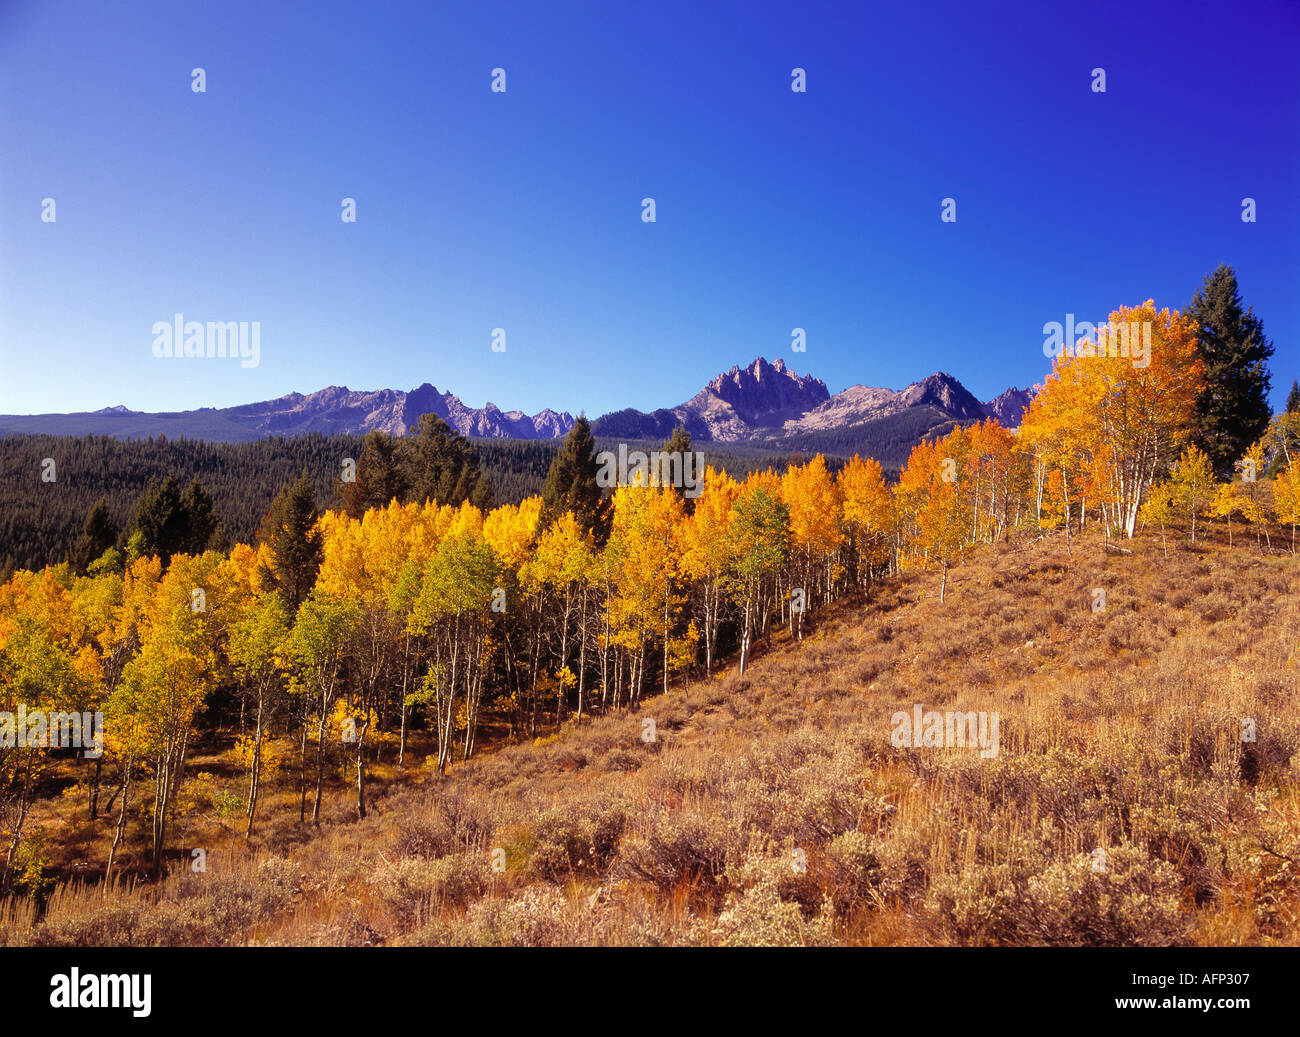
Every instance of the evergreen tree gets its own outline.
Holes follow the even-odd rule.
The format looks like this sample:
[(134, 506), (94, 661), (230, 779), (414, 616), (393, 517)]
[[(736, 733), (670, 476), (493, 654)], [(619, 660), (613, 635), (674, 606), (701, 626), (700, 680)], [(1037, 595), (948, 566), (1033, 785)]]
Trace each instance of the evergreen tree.
[(492, 507), (493, 501), (491, 486), (481, 471), (478, 456), (465, 437), (451, 429), (440, 417), (430, 413), (420, 417), (416, 436), (405, 445), (409, 464), (409, 481), (414, 501), (436, 500), (440, 504), (459, 504), (467, 500), (484, 511)]
[(369, 509), (386, 507), (394, 498), (403, 504), (409, 500), (410, 482), (408, 467), (399, 448), (399, 442), (381, 430), (375, 429), (367, 433), (358, 463), (355, 482), (341, 484), (340, 496), (345, 510), (350, 517), (359, 518)]
[(188, 541), (188, 517), (179, 485), (174, 477), (169, 477), (160, 483), (152, 479), (136, 506), (135, 526), (140, 535), (141, 553), (160, 556), (164, 565), (169, 564), (172, 555), (184, 551)]
[(313, 586), (323, 558), (322, 536), (316, 524), (319, 517), (311, 480), (305, 470), (296, 483), (283, 487), (275, 499), (259, 531), (258, 540), (270, 546), (271, 564), (262, 568), (262, 576), (280, 595), (285, 604), (295, 610), (305, 601)]
[(89, 566), (115, 544), (119, 531), (110, 514), (106, 497), (101, 497), (95, 504), (87, 515), (81, 534), (74, 546), (70, 559), (77, 572), (85, 573)]
[(552, 461), (543, 490), (543, 524), (548, 525), (566, 511), (572, 512), (583, 530), (592, 532), (598, 546), (603, 546), (608, 537), (610, 524), (607, 502), (603, 500), (597, 480), (599, 466), (595, 454), (595, 441), (588, 420), (580, 413), (559, 452)]
[(196, 477), (183, 495), (175, 478), (169, 477), (160, 484), (152, 480), (137, 505), (135, 527), (141, 535), (138, 545), (144, 554), (157, 554), (166, 566), (174, 554), (199, 554), (211, 547), (220, 547), (220, 523), (215, 511), (213, 499)]
[(660, 452), (675, 452), (685, 454), (691, 450), (691, 437), (685, 426), (680, 424), (675, 427), (670, 438), (660, 447)]
[(195, 476), (182, 499), (182, 507), (185, 513), (187, 530), (182, 549), (187, 554), (199, 554), (209, 549), (220, 549), (224, 547), (220, 532), (221, 524), (216, 512), (212, 497)]
[(1290, 413), (1300, 413), (1300, 382), (1293, 380), (1293, 385), (1288, 395), (1285, 407), (1285, 412)]
[[(684, 425), (679, 424), (675, 427), (671, 436), (660, 448), (660, 453), (674, 455), (679, 458), (680, 468), (669, 467), (670, 472), (680, 471), (683, 476), (683, 484), (674, 486), (677, 496), (682, 499), (688, 513), (692, 513), (694, 501), (685, 496), (684, 478), (686, 458), (691, 450), (691, 437)], [(692, 477), (702, 477), (702, 473), (695, 473), (692, 468)]]
[[(216, 539), (227, 543), (252, 543), (274, 497), (285, 484), (294, 482), (304, 467), (312, 478), (318, 504), (323, 508), (354, 485), (339, 482), (340, 459), (364, 457), (364, 438), (360, 435), (311, 433), (236, 443), (180, 439), (161, 444), (157, 437), (129, 440), (100, 436), (0, 435), (0, 567), (36, 568), (66, 560), (81, 533), (87, 514), (101, 496), (106, 498), (110, 515), (124, 535), (134, 531), (136, 509), (151, 479), (160, 482), (173, 475), (182, 493), (196, 475), (211, 496), (220, 524)], [(550, 463), (564, 440), (484, 439), (472, 443), (494, 503), (515, 503), (541, 493)], [(20, 474), (40, 465), (45, 457), (60, 457), (60, 471), (77, 472), (77, 480), (62, 483), (59, 495), (30, 495)], [(413, 437), (388, 437), (396, 457), (394, 477), (402, 490), (393, 494), (403, 503), (410, 502), (408, 444)], [(376, 506), (388, 505), (387, 490), (377, 491), (369, 485)], [(124, 549), (126, 536), (116, 546)]]
[(1273, 352), (1272, 344), (1265, 335), (1262, 324), (1250, 308), (1243, 310), (1235, 272), (1222, 263), (1204, 282), (1185, 312), (1199, 323), (1199, 349), (1206, 366), (1206, 387), (1198, 400), (1195, 442), (1211, 459), (1215, 472), (1222, 477), (1230, 476), (1234, 464), (1264, 432), (1272, 415), (1267, 399), (1270, 381), (1267, 363)]

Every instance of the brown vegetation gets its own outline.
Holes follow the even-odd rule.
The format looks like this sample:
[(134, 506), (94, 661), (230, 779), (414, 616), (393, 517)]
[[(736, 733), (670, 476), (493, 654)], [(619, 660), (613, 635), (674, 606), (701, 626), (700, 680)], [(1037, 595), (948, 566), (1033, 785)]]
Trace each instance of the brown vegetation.
[[(183, 857), (162, 882), (104, 890), (68, 877), (50, 895), (40, 920), (31, 897), (8, 902), (0, 944), (1294, 944), (1300, 941), (1300, 710), (1295, 693), (1300, 629), (1300, 569), (1294, 556), (1227, 544), (1213, 526), (1196, 550), (1146, 537), (1109, 550), (1098, 531), (975, 548), (949, 570), (942, 603), (934, 573), (906, 573), (823, 610), (796, 641), (784, 632), (740, 674), (735, 668), (643, 700), (633, 711), (568, 722), (552, 737), (489, 748), (441, 776), (412, 743), (403, 770), (381, 751), (367, 816), (357, 821), (342, 763), (328, 784), (320, 830), (297, 824), (294, 768), (265, 776), (266, 820), (251, 839), (243, 839), (240, 768), (228, 752), (194, 760), (181, 843), (207, 848), (207, 871), (194, 874)], [(1001, 743), (994, 759), (969, 749), (894, 748), (890, 716), (919, 702), (927, 709), (997, 711)], [(117, 814), (78, 828), (81, 847), (58, 843), (63, 806), (43, 798), (28, 825), (47, 832), (47, 864), (109, 839)], [(1106, 589), (1106, 609), (1094, 612), (1094, 588)], [(1242, 740), (1243, 718), (1254, 720), (1255, 741)]]

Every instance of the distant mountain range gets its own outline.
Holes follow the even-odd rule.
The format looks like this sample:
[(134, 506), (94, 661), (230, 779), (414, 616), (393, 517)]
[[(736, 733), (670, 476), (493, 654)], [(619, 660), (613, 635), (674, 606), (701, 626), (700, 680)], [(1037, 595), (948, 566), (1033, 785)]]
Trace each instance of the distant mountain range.
[[(832, 396), (822, 380), (790, 370), (781, 358), (771, 363), (760, 356), (745, 368), (735, 367), (717, 376), (683, 404), (647, 413), (629, 409), (606, 414), (593, 421), (593, 431), (599, 437), (638, 440), (666, 439), (677, 425), (684, 425), (694, 440), (840, 452), (859, 439), (903, 445), (953, 426), (992, 417), (1009, 427), (1017, 427), (1033, 392), (1012, 387), (987, 404), (979, 401), (955, 378), (940, 371), (899, 391), (856, 385)], [(275, 435), (362, 433), (377, 429), (400, 436), (414, 429), (423, 413), (434, 413), (464, 435), (489, 438), (554, 439), (566, 435), (575, 422), (572, 414), (546, 409), (531, 416), (517, 410), (503, 411), (490, 401), (482, 408), (467, 407), (454, 395), (426, 383), (408, 392), (397, 390), (358, 391), (332, 386), (309, 395), (294, 393), (273, 400), (232, 407), (161, 413), (134, 412), (119, 405), (92, 412), (0, 417), (0, 432), (69, 435), (106, 434), (125, 439), (153, 436), (239, 442)]]
[(520, 411), (502, 411), (492, 402), (479, 409), (467, 407), (454, 395), (426, 383), (408, 392), (397, 390), (356, 391), (334, 385), (308, 395), (293, 393), (272, 400), (225, 408), (206, 408), (175, 412), (138, 412), (120, 405), (89, 412), (0, 417), (0, 433), (76, 435), (105, 434), (127, 439), (163, 435), (226, 442), (244, 442), (275, 435), (365, 433), (374, 429), (401, 436), (415, 428), (422, 413), (434, 413), (464, 435), (494, 438), (548, 439), (565, 436), (575, 421), (572, 415), (546, 409), (531, 417)]

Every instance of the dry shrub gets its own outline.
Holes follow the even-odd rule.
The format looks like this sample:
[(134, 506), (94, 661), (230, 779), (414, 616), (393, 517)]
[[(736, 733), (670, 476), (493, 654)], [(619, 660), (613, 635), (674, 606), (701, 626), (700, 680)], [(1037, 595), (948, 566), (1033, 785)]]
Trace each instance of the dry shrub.
[(791, 861), (756, 857), (748, 860), (735, 874), (736, 891), (730, 892), (712, 934), (723, 946), (827, 946), (835, 943), (832, 920), (833, 907), (829, 898), (824, 899), (820, 910), (809, 919), (806, 907), (793, 893), (803, 884), (791, 872)]
[(392, 834), (389, 844), (398, 858), (436, 858), (451, 852), (456, 842), (455, 834), (442, 814), (431, 809), (426, 812), (414, 807), (410, 813), (399, 814), (392, 823)]
[(649, 831), (624, 837), (620, 850), (619, 869), (628, 876), (648, 881), (662, 891), (668, 891), (683, 883), (702, 882), (706, 885), (714, 885), (725, 872), (728, 828), (723, 818), (706, 816), (696, 812), (687, 812), (672, 816), (664, 816), (658, 822), (647, 826)]
[(1065, 859), (1050, 859), (1027, 841), (1014, 849), (1003, 863), (971, 865), (938, 877), (925, 896), (924, 907), (963, 944), (1162, 946), (1186, 943), (1189, 935), (1188, 917), (1182, 909), (1181, 880), (1173, 867), (1133, 846), (1119, 846), (1106, 850), (1104, 870), (1095, 872), (1092, 855), (1082, 854)]
[(876, 854), (872, 838), (864, 833), (855, 830), (846, 832), (832, 840), (827, 847), (823, 867), (836, 911), (842, 916), (862, 907), (875, 903), (878, 896), (872, 894), (880, 888), (880, 862)]
[(529, 866), (534, 873), (545, 880), (556, 883), (581, 875), (604, 875), (617, 856), (619, 843), (627, 821), (627, 812), (620, 803), (612, 802), (598, 805), (581, 804), (577, 809), (551, 810), (538, 817), (533, 827), (534, 843), (529, 859)]
[(472, 905), (460, 926), (451, 931), (447, 942), (454, 945), (544, 947), (569, 946), (578, 942), (579, 929), (573, 911), (561, 892), (553, 886), (531, 886), (509, 898), (487, 898)]
[(399, 920), (425, 918), (431, 908), (453, 905), (461, 906), (482, 895), (490, 884), (491, 874), (487, 859), (480, 853), (460, 853), (432, 860), (415, 858), (380, 867), (371, 876), (369, 881)]
[(888, 812), (887, 807), (866, 788), (863, 762), (856, 746), (838, 743), (831, 736), (804, 729), (770, 747), (756, 747), (748, 756), (744, 765), (731, 771), (737, 785), (733, 809), (739, 829), (759, 831), (778, 841), (794, 840), (795, 845), (806, 846), (821, 843), (865, 823), (872, 825)]
[(212, 862), (209, 871), (195, 875), (189, 871), (171, 876), (158, 890), (114, 893), (110, 901), (102, 897), (97, 887), (68, 888), (52, 902), (45, 918), (25, 935), (24, 944), (35, 946), (218, 946), (237, 942), (244, 930), (261, 918), (287, 908), (297, 893), (301, 877), (295, 863), (273, 857), (225, 867)]

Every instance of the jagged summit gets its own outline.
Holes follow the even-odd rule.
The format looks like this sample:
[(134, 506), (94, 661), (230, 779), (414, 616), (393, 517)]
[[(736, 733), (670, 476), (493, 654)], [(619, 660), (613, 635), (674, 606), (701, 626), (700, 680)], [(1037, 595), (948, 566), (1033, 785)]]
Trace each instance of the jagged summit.
[(985, 415), (984, 405), (979, 401), (955, 378), (945, 372), (937, 372), (906, 388), (901, 395), (900, 402), (906, 406), (932, 405), (941, 408), (960, 420), (981, 420)]
[(1034, 397), (1033, 388), (1021, 389), (1012, 386), (985, 405), (986, 414), (1009, 428), (1019, 428), (1025, 411)]
[(791, 416), (804, 413), (827, 400), (830, 394), (822, 381), (809, 375), (801, 376), (787, 369), (781, 358), (771, 365), (761, 355), (745, 368), (735, 367), (711, 380), (704, 389), (683, 406), (693, 411), (714, 410), (710, 405), (714, 398), (729, 406), (744, 424), (761, 427), (778, 427)]

